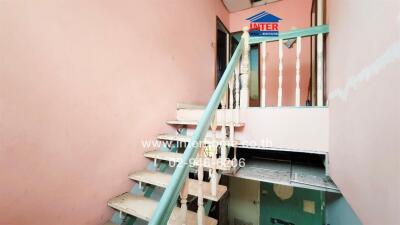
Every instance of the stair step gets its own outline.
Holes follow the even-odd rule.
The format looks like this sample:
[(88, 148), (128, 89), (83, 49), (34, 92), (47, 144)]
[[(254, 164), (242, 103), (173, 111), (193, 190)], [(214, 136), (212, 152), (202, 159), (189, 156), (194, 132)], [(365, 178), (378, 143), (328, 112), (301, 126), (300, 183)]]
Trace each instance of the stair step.
[(206, 106), (197, 104), (185, 103), (177, 103), (177, 110), (182, 109), (205, 109)]
[[(172, 125), (197, 125), (198, 123), (198, 121), (196, 120), (170, 120), (166, 121), (167, 124)], [(234, 127), (243, 127), (244, 125), (243, 121), (238, 123), (234, 123)], [(223, 125), (220, 123), (218, 123), (217, 126), (220, 127)], [(229, 125), (227, 124), (226, 124), (227, 126)]]
[[(144, 152), (144, 156), (148, 158), (161, 160), (179, 163), (181, 159), (183, 154), (181, 153), (169, 152), (155, 150), (155, 151)], [(219, 158), (218, 157), (217, 165), (216, 169), (224, 171), (230, 171), (232, 167), (232, 160), (228, 159), (224, 162)], [(205, 158), (203, 161), (203, 167), (208, 169), (212, 167), (212, 163), (211, 158)], [(194, 166), (198, 167), (198, 161), (194, 159)]]
[[(115, 209), (144, 220), (149, 221), (155, 210), (157, 206), (158, 202), (154, 200), (147, 198), (143, 196), (139, 196), (128, 193), (125, 193), (121, 195), (110, 200), (108, 203), (109, 206)], [(182, 225), (179, 221), (180, 213), (180, 208), (175, 207), (168, 222), (168, 225)], [(187, 213), (187, 220), (186, 225), (197, 225), (197, 214), (193, 212), (188, 210)], [(206, 225), (216, 225), (218, 220), (209, 217), (205, 217), (204, 221)]]
[[(169, 174), (155, 171), (143, 170), (141, 171), (137, 171), (130, 174), (129, 177), (130, 179), (143, 182), (149, 184), (155, 185), (161, 187), (166, 188), (170, 182), (172, 178), (172, 174)], [(218, 201), (224, 195), (227, 190), (227, 187), (222, 185), (217, 186), (217, 196), (212, 196), (211, 191), (211, 184), (208, 182), (203, 182), (203, 197), (210, 200), (214, 201)], [(189, 179), (189, 195), (198, 196), (198, 180), (193, 179)]]
[[(157, 136), (157, 139), (161, 140), (172, 141), (182, 142), (182, 143), (186, 142), (190, 142), (190, 141), (192, 137), (187, 135), (173, 134), (161, 134)], [(229, 139), (225, 139), (217, 138), (216, 141), (218, 143), (222, 143), (224, 142), (226, 146), (236, 147), (239, 143), (239, 141), (237, 140), (229, 141)], [(202, 143), (207, 144), (212, 144), (214, 143), (214, 139), (210, 137), (205, 137)]]

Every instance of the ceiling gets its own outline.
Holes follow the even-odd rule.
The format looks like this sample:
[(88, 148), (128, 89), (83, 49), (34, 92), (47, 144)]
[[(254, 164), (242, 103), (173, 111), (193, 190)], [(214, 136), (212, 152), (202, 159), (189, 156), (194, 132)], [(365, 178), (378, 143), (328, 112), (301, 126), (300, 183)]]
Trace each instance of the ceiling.
[(222, 0), (229, 12), (235, 12), (263, 5), (270, 3), (272, 3), (281, 0)]

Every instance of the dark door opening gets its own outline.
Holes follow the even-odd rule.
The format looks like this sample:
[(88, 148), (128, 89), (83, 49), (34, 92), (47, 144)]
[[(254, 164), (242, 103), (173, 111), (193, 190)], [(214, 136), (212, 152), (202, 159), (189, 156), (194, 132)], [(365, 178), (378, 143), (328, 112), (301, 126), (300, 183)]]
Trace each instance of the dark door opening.
[(228, 31), (221, 21), (217, 18), (216, 47), (216, 78), (215, 87), (218, 84), (226, 68), (229, 58), (229, 48), (228, 50), (229, 42), (229, 37), (230, 35)]

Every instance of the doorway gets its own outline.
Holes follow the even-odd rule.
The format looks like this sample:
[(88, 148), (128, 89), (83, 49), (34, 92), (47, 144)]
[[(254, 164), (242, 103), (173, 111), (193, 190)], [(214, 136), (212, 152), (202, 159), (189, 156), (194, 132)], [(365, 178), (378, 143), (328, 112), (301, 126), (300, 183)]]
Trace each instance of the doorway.
[(215, 87), (217, 86), (224, 72), (229, 61), (229, 52), (230, 38), (230, 34), (228, 30), (224, 25), (221, 20), (217, 17), (216, 42), (216, 54), (215, 83)]

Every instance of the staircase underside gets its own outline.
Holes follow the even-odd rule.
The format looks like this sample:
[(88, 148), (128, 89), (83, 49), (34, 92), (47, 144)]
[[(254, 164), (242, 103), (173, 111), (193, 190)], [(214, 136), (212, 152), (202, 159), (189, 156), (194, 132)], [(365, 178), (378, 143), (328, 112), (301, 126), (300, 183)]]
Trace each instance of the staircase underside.
[(238, 170), (236, 174), (228, 174), (229, 176), (233, 176), (245, 179), (261, 181), (262, 182), (274, 183), (289, 186), (304, 188), (323, 191), (340, 193), (340, 192), (334, 182), (326, 176), (324, 168), (308, 166), (298, 164), (294, 164), (288, 161), (283, 161), (263, 159), (246, 159), (246, 166)]

